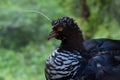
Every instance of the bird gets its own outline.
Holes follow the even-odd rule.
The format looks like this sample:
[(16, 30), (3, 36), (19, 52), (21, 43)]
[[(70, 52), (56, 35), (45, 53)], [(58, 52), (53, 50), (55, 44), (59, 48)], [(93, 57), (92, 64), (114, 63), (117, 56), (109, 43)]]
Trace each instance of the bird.
[[(83, 80), (119, 80), (120, 78), (120, 64), (116, 64), (116, 63), (113, 62), (116, 62), (117, 61), (113, 61), (113, 56), (108, 53), (110, 52), (103, 54), (98, 54), (94, 56), (90, 59), (88, 60), (88, 64), (87, 64), (85, 69), (84, 70), (83, 75), (85, 79)], [(113, 64), (114, 63), (114, 64), (115, 64), (117, 65), (113, 65)]]
[[(110, 80), (112, 78), (117, 78), (114, 80), (118, 80), (120, 75), (120, 63), (119, 65), (120, 59), (119, 55), (120, 46), (120, 42), (119, 40), (103, 39), (95, 39), (85, 40), (83, 37), (82, 32), (75, 21), (71, 18), (67, 17), (62, 17), (52, 22), (52, 29), (53, 31), (49, 34), (48, 39), (55, 38), (62, 41), (60, 45), (52, 54), (46, 62), (45, 72), (46, 80)], [(111, 77), (111, 75), (107, 75), (103, 72), (111, 73), (109, 74), (115, 75)]]
[(67, 17), (63, 17), (61, 18), (60, 18), (52, 22), (52, 27), (53, 25), (52, 29), (53, 31), (48, 35), (48, 39), (50, 39), (54, 37), (55, 38), (58, 40), (61, 40), (61, 43), (59, 47), (54, 51), (53, 52), (50, 56), (46, 62), (45, 67), (45, 72), (46, 80), (83, 80), (81, 79), (82, 73), (87, 63), (87, 61), (83, 56), (82, 58), (81, 54), (84, 50), (83, 44), (82, 42), (84, 41), (82, 37), (83, 36), (82, 33), (77, 24), (72, 18)]
[(88, 63), (85, 70), (84, 71), (83, 75), (87, 77), (85, 78), (91, 78), (93, 80), (119, 80), (120, 78), (120, 40), (116, 40), (105, 38), (100, 38), (98, 39), (92, 39), (84, 40), (83, 44), (86, 52), (88, 53), (90, 57), (89, 58)]
[(107, 54), (111, 55), (111, 56), (113, 60), (114, 61), (112, 65), (116, 65), (120, 64), (120, 40), (116, 40), (110, 39), (101, 38), (99, 39), (94, 39), (84, 40), (83, 44), (85, 49), (92, 57), (96, 55), (97, 54)]

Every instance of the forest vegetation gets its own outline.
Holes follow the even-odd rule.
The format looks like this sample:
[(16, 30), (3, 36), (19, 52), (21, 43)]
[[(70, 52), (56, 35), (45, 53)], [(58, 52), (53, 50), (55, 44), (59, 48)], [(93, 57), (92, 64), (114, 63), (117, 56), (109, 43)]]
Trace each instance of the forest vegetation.
[(47, 38), (48, 33), (51, 31), (51, 21), (59, 18), (64, 16), (68, 16), (76, 20), (76, 21), (80, 27), (83, 32), (85, 39), (98, 38), (120, 39), (120, 0), (63, 0), (65, 1), (59, 0), (19, 0), (21, 1), (15, 0), (1, 0), (0, 3), (0, 73), (0, 80), (45, 80), (44, 73), (44, 66), (45, 62), (48, 57), (52, 52), (58, 46), (60, 42), (54, 39), (48, 41)]

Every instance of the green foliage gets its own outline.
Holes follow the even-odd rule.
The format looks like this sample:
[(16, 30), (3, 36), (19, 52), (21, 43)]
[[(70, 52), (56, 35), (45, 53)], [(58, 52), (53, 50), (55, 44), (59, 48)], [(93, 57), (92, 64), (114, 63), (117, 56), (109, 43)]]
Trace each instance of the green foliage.
[(90, 37), (97, 38), (109, 38), (116, 39), (120, 39), (120, 37), (117, 35), (120, 35), (118, 32), (119, 32), (120, 28), (120, 23), (118, 19), (115, 19), (117, 18), (113, 16), (114, 14), (113, 15), (114, 11), (114, 8), (116, 8), (116, 12), (114, 13), (118, 13), (117, 14), (116, 16), (119, 17), (118, 15), (119, 14), (120, 16), (119, 12), (118, 7), (114, 7), (112, 6), (117, 4), (115, 2), (117, 1), (119, 4), (120, 2), (116, 0), (115, 1), (111, 0), (90, 0), (90, 1), (88, 0), (87, 2), (90, 9), (91, 14), (89, 18), (89, 21), (87, 22), (83, 22), (81, 25), (81, 26), (85, 33), (86, 38), (92, 38)]
[(12, 50), (0, 49), (0, 72), (3, 74), (0, 74), (0, 80), (45, 80), (44, 73), (44, 68), (45, 62), (49, 55), (51, 55), (48, 53), (52, 53), (53, 49), (55, 48), (50, 45), (53, 45), (53, 42), (50, 41), (45, 44), (47, 45), (35, 45), (32, 43), (31, 43), (22, 49), (21, 52), (17, 52)]
[(52, 51), (58, 46), (60, 42), (55, 40), (47, 41), (47, 36), (51, 30), (51, 23), (46, 16), (50, 18), (50, 20), (53, 20), (63, 16), (67, 16), (72, 17), (76, 20), (83, 32), (86, 39), (91, 38), (105, 38), (120, 39), (120, 9), (119, 11), (120, 4), (120, 0), (86, 0), (88, 6), (90, 10), (90, 16), (88, 20), (88, 21), (83, 20), (82, 17), (81, 13), (80, 0), (64, 0), (66, 1), (58, 0), (49, 0), (51, 1), (45, 0), (19, 0), (21, 1), (13, 0), (1, 0), (0, 3), (0, 48), (0, 72), (1, 72), (0, 76), (0, 80), (45, 80), (44, 73), (44, 65), (46, 60)]

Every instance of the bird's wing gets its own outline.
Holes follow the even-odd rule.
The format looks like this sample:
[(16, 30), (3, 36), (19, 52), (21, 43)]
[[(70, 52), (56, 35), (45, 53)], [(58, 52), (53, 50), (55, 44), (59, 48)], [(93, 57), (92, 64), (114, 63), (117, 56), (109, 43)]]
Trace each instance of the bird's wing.
[(98, 55), (91, 58), (88, 62), (88, 64), (85, 69), (83, 73), (83, 74), (86, 79), (87, 80), (120, 80), (120, 64), (116, 65), (117, 66), (112, 66), (111, 61), (111, 59), (109, 55), (107, 54), (103, 54), (105, 55)]
[(86, 50), (89, 51), (95, 51), (108, 50), (120, 50), (120, 40), (116, 40), (106, 39), (91, 39), (89, 40), (85, 40), (83, 44)]

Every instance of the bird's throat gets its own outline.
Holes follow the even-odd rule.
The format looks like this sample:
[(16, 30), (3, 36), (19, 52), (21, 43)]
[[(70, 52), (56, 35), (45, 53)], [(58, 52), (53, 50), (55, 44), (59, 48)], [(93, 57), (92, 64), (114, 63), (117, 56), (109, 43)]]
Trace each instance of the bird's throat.
[(84, 40), (82, 36), (78, 34), (79, 35), (70, 36), (70, 37), (63, 40), (62, 41), (60, 46), (60, 50), (65, 50), (74, 51), (75, 50), (80, 52), (84, 50), (83, 43)]

